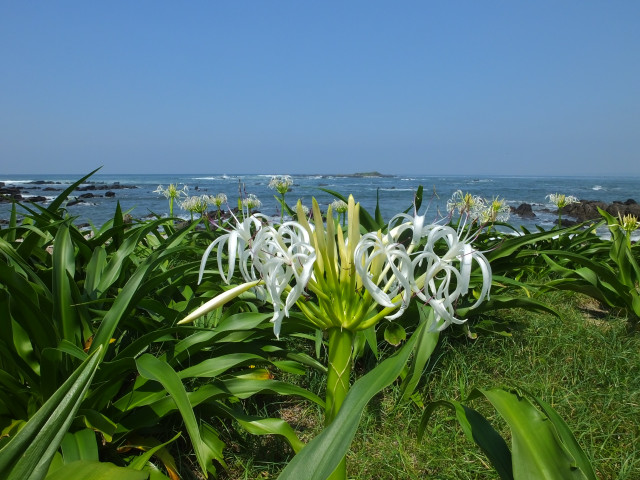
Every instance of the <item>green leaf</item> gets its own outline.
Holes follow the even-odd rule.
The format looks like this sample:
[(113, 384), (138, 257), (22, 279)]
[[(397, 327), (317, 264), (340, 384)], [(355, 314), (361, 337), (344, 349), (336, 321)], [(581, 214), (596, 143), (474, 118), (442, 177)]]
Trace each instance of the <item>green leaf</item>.
[(425, 409), (418, 430), (418, 440), (421, 441), (426, 430), (426, 426), (433, 412), (439, 407), (445, 407), (453, 410), (460, 425), (466, 437), (471, 441), (475, 442), (484, 452), (500, 476), (501, 480), (513, 480), (512, 461), (511, 453), (504, 439), (500, 436), (486, 419), (476, 411), (455, 401), (450, 401), (442, 400), (429, 403)]
[(394, 346), (398, 346), (402, 341), (406, 340), (406, 331), (399, 323), (393, 322), (387, 324), (384, 331), (384, 339), (390, 344)]
[(422, 329), (409, 370), (401, 385), (402, 396), (399, 402), (405, 402), (413, 395), (419, 382), (423, 377), (424, 370), (430, 358), (438, 343), (439, 335), (439, 331), (429, 331), (434, 318), (434, 313), (431, 307), (424, 305), (420, 305), (418, 309), (419, 311), (421, 324), (424, 323), (425, 327)]
[(508, 424), (511, 430), (512, 438), (513, 472), (515, 480), (537, 480), (542, 479), (549, 480), (586, 479), (593, 478), (576, 466), (576, 460), (570, 453), (557, 434), (553, 423), (549, 421), (549, 417), (541, 412), (527, 399), (515, 393), (499, 389), (492, 389), (488, 390), (476, 389), (470, 394), (470, 399), (482, 395), (488, 399)]
[(549, 404), (535, 397), (532, 397), (534, 400), (553, 424), (560, 439), (564, 445), (569, 451), (575, 460), (578, 466), (589, 480), (598, 480), (589, 459), (578, 443), (575, 437), (565, 422)]
[(0, 478), (10, 480), (37, 480), (45, 477), (50, 462), (69, 427), (81, 403), (99, 364), (101, 348), (96, 353), (87, 359), (47, 401), (27, 423), (0, 451)]
[(176, 440), (181, 436), (181, 432), (178, 432), (174, 437), (167, 441), (163, 443), (151, 446), (146, 446), (143, 454), (138, 456), (129, 464), (129, 468), (136, 470), (142, 470), (150, 459), (154, 455), (163, 448)]
[[(400, 375), (419, 336), (413, 335), (401, 349), (393, 356), (387, 359), (353, 384), (333, 422), (296, 455), (279, 476), (279, 480), (326, 480), (338, 465), (348, 450), (354, 437), (363, 411), (370, 399), (394, 381)], [(420, 332), (421, 326), (416, 332)]]
[(202, 441), (195, 416), (185, 389), (177, 373), (165, 362), (149, 354), (145, 354), (136, 360), (136, 364), (140, 375), (147, 379), (159, 382), (173, 399), (183, 419), (202, 472), (206, 474), (208, 465), (212, 459), (209, 454)]
[(95, 461), (78, 461), (65, 465), (46, 476), (46, 480), (111, 480), (115, 479), (122, 480), (145, 480), (149, 478), (149, 472), (139, 471), (129, 468), (119, 467), (111, 463)]
[(91, 461), (99, 461), (97, 441), (95, 433), (89, 429), (84, 429), (74, 433), (66, 433), (61, 443), (61, 448), (65, 465), (73, 462), (82, 460)]
[(114, 422), (102, 413), (95, 410), (87, 409), (80, 409), (78, 413), (78, 417), (84, 417), (84, 422), (87, 427), (93, 430), (99, 431), (105, 438), (106, 442), (111, 442), (112, 438), (116, 431), (117, 427), (116, 423)]
[(53, 260), (53, 292), (54, 307), (59, 324), (59, 329), (64, 339), (75, 345), (80, 341), (81, 335), (81, 330), (80, 326), (76, 321), (76, 317), (71, 292), (70, 279), (72, 282), (75, 272), (75, 260), (74, 249), (68, 226), (64, 225), (59, 228), (54, 241)]

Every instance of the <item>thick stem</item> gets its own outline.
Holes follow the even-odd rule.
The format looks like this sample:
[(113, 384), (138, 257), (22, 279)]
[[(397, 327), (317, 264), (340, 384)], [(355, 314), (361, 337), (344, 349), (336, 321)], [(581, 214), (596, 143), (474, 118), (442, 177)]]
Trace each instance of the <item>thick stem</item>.
[[(335, 327), (328, 330), (329, 338), (329, 343), (328, 352), (329, 356), (327, 382), (325, 416), (325, 426), (330, 424), (335, 418), (345, 398), (350, 386), (350, 376), (352, 363), (353, 339), (353, 333), (348, 330)], [(346, 480), (346, 459), (343, 458), (328, 480)]]

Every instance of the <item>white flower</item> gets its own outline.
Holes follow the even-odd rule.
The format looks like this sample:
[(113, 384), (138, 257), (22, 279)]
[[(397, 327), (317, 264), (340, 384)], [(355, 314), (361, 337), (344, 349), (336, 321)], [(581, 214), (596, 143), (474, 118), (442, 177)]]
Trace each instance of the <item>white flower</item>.
[(218, 193), (218, 194), (212, 197), (211, 198), (211, 204), (215, 205), (218, 209), (222, 206), (222, 205), (227, 203), (227, 198), (226, 194), (222, 193)]
[[(205, 252), (201, 264), (199, 282), (202, 277), (208, 255), (217, 246), (218, 271), (226, 284), (231, 282), (237, 257), (242, 278), (254, 288), (263, 288), (274, 309), (273, 321), (275, 334), (279, 335), (281, 323), (295, 303), (309, 320), (321, 329), (336, 327), (357, 331), (373, 326), (383, 317), (391, 319), (400, 316), (409, 304), (413, 295), (432, 305), (435, 315), (434, 329), (442, 330), (452, 323), (465, 322), (455, 317), (455, 306), (460, 298), (469, 293), (472, 267), (474, 260), (482, 272), (482, 285), (473, 309), (488, 297), (491, 281), (491, 269), (484, 255), (472, 247), (470, 229), (462, 239), (463, 230), (435, 224), (424, 225), (424, 216), (416, 214), (412, 217), (402, 214), (393, 218), (388, 233), (370, 232), (360, 236), (359, 207), (350, 196), (348, 207), (348, 226), (345, 232), (331, 221), (324, 223), (318, 205), (314, 200), (313, 225), (306, 221), (300, 201), (297, 208), (300, 222), (286, 222), (276, 228), (267, 224), (265, 216), (253, 215), (240, 222), (236, 218), (236, 228), (216, 239)], [(316, 296), (317, 305), (311, 299), (299, 301), (307, 289)], [(406, 231), (413, 240), (407, 249), (400, 241)], [(407, 219), (405, 223), (391, 229), (398, 219)], [(224, 270), (225, 252), (229, 271)], [(326, 214), (331, 217), (331, 205)]]
[(475, 196), (468, 193), (464, 194), (461, 190), (457, 190), (447, 202), (447, 211), (451, 212), (455, 212), (461, 215), (465, 214), (473, 220), (477, 219), (481, 216), (482, 212), (485, 208), (485, 202), (483, 198), (479, 196)]
[(564, 194), (553, 193), (555, 194), (550, 194), (546, 196), (550, 201), (553, 204), (560, 209), (568, 205), (580, 202), (576, 196), (567, 196)]
[(481, 217), (482, 223), (507, 222), (510, 216), (511, 211), (505, 200), (498, 197), (494, 197), (491, 202), (488, 202), (487, 206), (481, 213)]
[(422, 268), (423, 274), (414, 281), (414, 292), (418, 298), (433, 306), (435, 314), (435, 326), (437, 330), (442, 330), (452, 323), (465, 323), (455, 317), (455, 304), (460, 297), (468, 294), (473, 261), (479, 265), (482, 273), (482, 286), (477, 301), (469, 308), (475, 308), (488, 296), (491, 284), (491, 271), (489, 263), (484, 255), (467, 242), (468, 238), (460, 239), (459, 232), (448, 226), (437, 226), (430, 230), (423, 250), (416, 255), (413, 260), (414, 269)]
[(273, 189), (282, 195), (286, 194), (290, 189), (291, 185), (293, 185), (293, 180), (291, 176), (287, 175), (282, 175), (280, 176), (272, 176), (269, 184), (269, 188)]
[(342, 200), (336, 199), (330, 205), (332, 209), (333, 210), (337, 213), (341, 215), (347, 212), (348, 206), (348, 204)]
[(180, 203), (181, 208), (192, 213), (205, 213), (210, 202), (210, 197), (204, 195), (202, 196), (192, 196), (188, 197)]
[(162, 185), (159, 185), (156, 190), (153, 191), (153, 193), (157, 193), (162, 195), (168, 199), (177, 199), (184, 196), (185, 198), (188, 194), (188, 186), (184, 185), (182, 189), (179, 189), (177, 184), (170, 184), (165, 190)]
[(258, 198), (257, 196), (253, 194), (249, 194), (247, 197), (242, 200), (242, 204), (244, 208), (246, 208), (249, 212), (254, 209), (260, 208), (262, 204), (262, 203)]

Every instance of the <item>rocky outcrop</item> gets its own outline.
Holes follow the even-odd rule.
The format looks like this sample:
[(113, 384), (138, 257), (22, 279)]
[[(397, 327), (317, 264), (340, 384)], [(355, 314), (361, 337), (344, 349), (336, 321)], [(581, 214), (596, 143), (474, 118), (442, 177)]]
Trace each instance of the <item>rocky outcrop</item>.
[(589, 220), (595, 220), (601, 218), (598, 208), (602, 209), (614, 216), (623, 215), (632, 215), (640, 219), (640, 207), (634, 199), (629, 199), (623, 202), (621, 201), (615, 201), (610, 204), (600, 201), (580, 200), (580, 202), (566, 206), (562, 210), (562, 215), (572, 217), (581, 222)]
[(76, 188), (76, 191), (82, 191), (103, 190), (129, 189), (140, 188), (135, 185), (125, 185), (118, 183), (120, 182), (116, 182), (112, 184), (91, 184)]
[(511, 211), (512, 213), (524, 218), (534, 218), (536, 217), (535, 213), (534, 213), (531, 205), (527, 203), (523, 203), (516, 208), (511, 207)]
[(0, 203), (9, 203), (15, 200), (22, 200), (23, 198), (20, 187), (7, 187), (4, 183), (0, 183)]

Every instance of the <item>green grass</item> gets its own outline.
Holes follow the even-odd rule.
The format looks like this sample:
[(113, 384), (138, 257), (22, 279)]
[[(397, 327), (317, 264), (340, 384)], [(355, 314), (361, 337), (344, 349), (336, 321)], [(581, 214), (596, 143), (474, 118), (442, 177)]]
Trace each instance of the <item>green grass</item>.
[[(556, 293), (547, 295), (544, 300), (557, 308), (562, 317), (511, 309), (497, 319), (510, 325), (512, 336), (482, 335), (475, 341), (447, 334), (434, 354), (421, 394), (425, 403), (440, 399), (463, 400), (473, 387), (517, 386), (551, 404), (569, 425), (580, 444), (591, 459), (598, 476), (603, 479), (631, 480), (640, 479), (640, 335), (630, 330), (627, 320), (603, 311), (592, 300), (576, 294)], [(494, 479), (498, 477), (478, 447), (467, 440), (448, 411), (438, 409), (430, 421), (422, 444), (417, 442), (417, 430), (422, 411), (416, 404), (398, 405), (399, 388), (390, 388), (374, 399), (365, 413), (348, 458), (349, 477), (355, 479)], [(230, 459), (231, 469), (220, 478), (233, 479), (274, 478), (285, 464), (274, 462), (273, 448), (285, 453), (287, 448), (281, 440), (262, 437), (252, 455), (239, 452)], [(279, 410), (306, 439), (320, 431), (322, 412), (299, 403), (267, 406)], [(487, 402), (475, 400), (470, 404), (489, 418), (504, 435), (508, 433)]]

